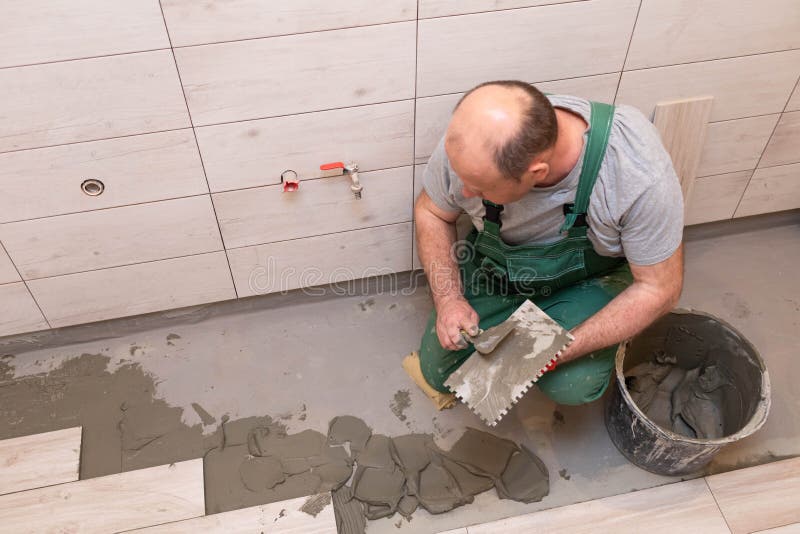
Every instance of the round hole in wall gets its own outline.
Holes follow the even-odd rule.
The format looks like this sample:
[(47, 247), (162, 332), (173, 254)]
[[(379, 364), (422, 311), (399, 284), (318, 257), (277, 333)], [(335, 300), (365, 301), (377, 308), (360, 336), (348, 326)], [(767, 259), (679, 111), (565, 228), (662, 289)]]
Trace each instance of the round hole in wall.
[(103, 193), (105, 187), (102, 181), (95, 179), (87, 179), (81, 183), (81, 188), (84, 193), (90, 196), (97, 196)]

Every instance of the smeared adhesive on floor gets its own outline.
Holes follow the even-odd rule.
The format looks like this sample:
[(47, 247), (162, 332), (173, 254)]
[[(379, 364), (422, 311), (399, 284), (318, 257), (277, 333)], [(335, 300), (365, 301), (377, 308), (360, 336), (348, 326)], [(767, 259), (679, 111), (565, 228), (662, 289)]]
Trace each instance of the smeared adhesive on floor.
[[(223, 415), (214, 433), (203, 436), (203, 424), (189, 426), (182, 421), (182, 410), (154, 397), (155, 380), (136, 363), (126, 363), (109, 372), (109, 357), (97, 354), (84, 354), (65, 361), (51, 372), (15, 378), (10, 358), (0, 359), (0, 439), (38, 433), (75, 425), (83, 426), (81, 473), (82, 479), (203, 457), (207, 514), (312, 495), (325, 494), (306, 501), (301, 510), (314, 515), (330, 504), (330, 491), (340, 533), (363, 533), (367, 518), (389, 517), (399, 513), (408, 519), (420, 507), (434, 515), (471, 503), (476, 495), (494, 488), (500, 497), (529, 503), (541, 500), (549, 491), (548, 469), (528, 449), (483, 431), (469, 428), (449, 451), (440, 450), (429, 433), (390, 437), (376, 434), (360, 418), (342, 415), (331, 420), (327, 435), (311, 429), (289, 435), (286, 425), (268, 416), (232, 420)], [(193, 406), (205, 423), (215, 418), (195, 402)], [(400, 414), (408, 406), (404, 393), (397, 398)]]

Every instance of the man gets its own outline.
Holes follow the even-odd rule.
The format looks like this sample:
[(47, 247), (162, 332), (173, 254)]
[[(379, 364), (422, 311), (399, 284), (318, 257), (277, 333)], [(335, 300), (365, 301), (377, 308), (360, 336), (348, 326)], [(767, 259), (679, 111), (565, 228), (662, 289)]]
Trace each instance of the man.
[[(603, 395), (612, 373), (617, 343), (635, 335), (676, 305), (682, 288), (683, 265), (682, 254), (683, 209), (681, 189), (670, 160), (653, 125), (639, 111), (627, 106), (612, 107), (569, 96), (546, 96), (526, 83), (511, 80), (484, 83), (468, 92), (456, 106), (446, 134), (430, 158), (424, 177), (424, 189), (414, 205), (419, 256), (429, 280), (435, 307), (422, 340), (419, 357), (422, 375), (427, 383), (441, 393), (449, 392), (443, 381), (473, 353), (461, 332), (473, 334), (504, 321), (527, 297), (573, 334), (575, 340), (560, 353), (556, 366), (536, 383), (556, 403), (574, 405), (593, 401)], [(453, 254), (456, 218), (465, 211), (475, 225), (466, 245)]]

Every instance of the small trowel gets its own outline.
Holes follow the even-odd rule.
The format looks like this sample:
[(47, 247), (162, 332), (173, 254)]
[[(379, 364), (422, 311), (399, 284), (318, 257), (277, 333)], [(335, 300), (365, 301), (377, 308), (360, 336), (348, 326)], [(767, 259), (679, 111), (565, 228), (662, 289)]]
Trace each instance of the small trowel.
[(506, 321), (474, 336), (462, 335), (475, 346), (476, 350), (444, 383), (453, 392), (490, 426), (495, 426), (501, 419), (554, 362), (557, 354), (573, 340), (572, 335), (530, 301), (525, 301)]
[(470, 336), (467, 332), (462, 330), (461, 334), (465, 341), (473, 344), (475, 350), (481, 354), (488, 355), (514, 330), (516, 323), (510, 320), (507, 320), (502, 323), (486, 330), (481, 330), (474, 336)]

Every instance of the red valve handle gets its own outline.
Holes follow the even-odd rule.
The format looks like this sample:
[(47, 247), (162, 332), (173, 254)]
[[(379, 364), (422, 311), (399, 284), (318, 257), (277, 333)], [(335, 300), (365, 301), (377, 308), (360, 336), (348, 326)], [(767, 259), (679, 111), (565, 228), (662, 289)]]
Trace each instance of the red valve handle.
[(344, 169), (345, 167), (343, 162), (330, 162), (332, 163), (327, 163), (320, 166), (320, 170), (324, 171), (329, 170), (331, 170), (339, 168)]

